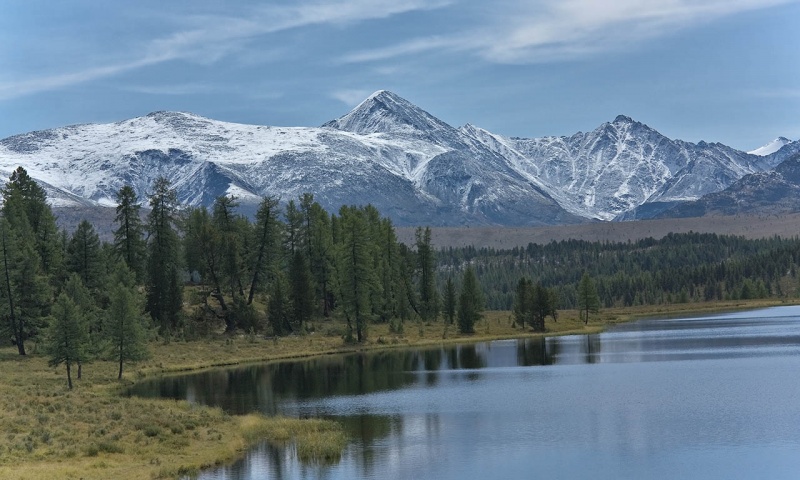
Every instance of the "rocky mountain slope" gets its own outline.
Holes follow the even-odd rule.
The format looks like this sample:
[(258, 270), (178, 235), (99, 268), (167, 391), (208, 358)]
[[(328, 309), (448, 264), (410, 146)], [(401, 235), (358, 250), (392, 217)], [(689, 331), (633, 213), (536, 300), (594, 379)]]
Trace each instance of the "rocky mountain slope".
[(655, 218), (673, 218), (698, 217), (708, 215), (734, 215), (738, 214), (755, 215), (776, 215), (800, 212), (800, 152), (778, 165), (773, 171), (755, 173), (744, 176), (728, 188), (722, 191), (709, 194), (698, 200), (677, 205), (659, 214)]
[[(622, 115), (590, 132), (564, 137), (529, 139), (504, 137), (470, 125), (456, 129), (392, 92), (378, 91), (350, 112), (317, 128), (244, 125), (213, 120), (188, 113), (160, 112), (111, 124), (77, 125), (13, 136), (0, 141), (0, 174), (6, 177), (20, 164), (46, 188), (54, 206), (87, 208), (114, 205), (114, 192), (129, 183), (144, 200), (155, 178), (162, 175), (172, 180), (182, 202), (191, 205), (210, 205), (218, 195), (235, 194), (246, 212), (251, 212), (263, 195), (274, 195), (286, 200), (311, 191), (324, 207), (334, 210), (343, 204), (373, 204), (400, 225), (546, 225), (578, 223), (594, 219), (622, 218), (629, 214), (650, 215), (676, 203), (695, 200), (708, 193), (720, 191), (746, 175), (769, 170), (787, 157), (787, 152), (800, 149), (794, 141), (769, 154), (747, 154), (719, 144), (691, 143), (669, 139), (647, 126)], [(646, 207), (661, 206), (647, 214)]]

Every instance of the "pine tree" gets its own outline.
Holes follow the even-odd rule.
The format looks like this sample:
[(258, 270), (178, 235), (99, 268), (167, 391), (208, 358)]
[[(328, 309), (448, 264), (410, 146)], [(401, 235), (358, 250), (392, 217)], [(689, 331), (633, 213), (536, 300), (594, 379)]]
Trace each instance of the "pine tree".
[(277, 252), (277, 241), (279, 234), (279, 228), (277, 216), (278, 200), (273, 197), (264, 197), (261, 202), (257, 211), (254, 232), (254, 247), (251, 262), (251, 277), (247, 303), (252, 304), (256, 291), (269, 281), (269, 274), (275, 265)]
[(91, 223), (84, 219), (79, 224), (68, 243), (67, 250), (66, 266), (68, 271), (78, 274), (85, 286), (91, 291), (98, 289), (104, 282), (104, 261), (102, 257), (100, 240)]
[(482, 318), (483, 306), (483, 296), (474, 270), (470, 265), (465, 271), (462, 282), (462, 288), (459, 297), (457, 314), (459, 330), (462, 333), (474, 333), (474, 325)]
[(234, 196), (220, 196), (215, 201), (213, 211), (213, 222), (219, 237), (218, 245), (220, 265), (219, 272), (224, 279), (227, 291), (233, 300), (237, 295), (244, 296), (242, 280), (242, 263), (244, 232), (241, 216), (236, 214), (234, 210), (239, 205)]
[(425, 228), (424, 231), (421, 227), (416, 230), (416, 242), (419, 278), (419, 307), (418, 312), (424, 321), (430, 321), (436, 319), (439, 313), (439, 300), (435, 280), (435, 274), (436, 264), (434, 252), (431, 243), (431, 231), (429, 227)]
[(49, 357), (49, 364), (54, 367), (65, 363), (69, 390), (73, 388), (71, 369), (73, 365), (87, 360), (88, 333), (85, 329), (86, 322), (81, 319), (81, 315), (75, 303), (63, 292), (58, 297), (53, 307), (53, 317), (46, 335), (45, 349)]
[(455, 319), (457, 307), (457, 297), (455, 287), (451, 276), (448, 276), (445, 285), (445, 291), (443, 297), (443, 311), (447, 325), (453, 324)]
[(122, 263), (117, 270), (110, 293), (110, 304), (106, 313), (107, 317), (109, 348), (112, 357), (119, 362), (118, 379), (122, 379), (124, 363), (139, 361), (148, 358), (147, 343), (147, 334), (143, 312), (141, 297), (136, 288), (134, 274)]
[(530, 323), (532, 311), (531, 310), (531, 280), (527, 278), (523, 277), (518, 282), (515, 292), (515, 296), (513, 306), (513, 312), (516, 323), (519, 324), (522, 329), (524, 329), (526, 322)]
[[(45, 275), (52, 276), (61, 269), (63, 260), (59, 240), (59, 233), (52, 210), (46, 201), (46, 192), (27, 173), (23, 167), (18, 167), (12, 174), (7, 185), (2, 189), (3, 203), (3, 212), (13, 229), (30, 229), (34, 244), (34, 248), (39, 258), (40, 267)], [(21, 224), (26, 222), (27, 226)]]
[(88, 340), (86, 351), (86, 358), (78, 362), (78, 373), (77, 378), (81, 380), (82, 374), (82, 367), (84, 363), (101, 355), (104, 348), (103, 325), (102, 317), (96, 302), (91, 293), (77, 273), (72, 273), (67, 279), (62, 290), (74, 303), (80, 314), (80, 320), (85, 323), (80, 327), (87, 332)]
[(291, 327), (289, 321), (289, 305), (287, 281), (282, 273), (278, 273), (271, 285), (268, 304), (268, 320), (271, 326), (274, 335), (279, 336), (291, 331)]
[(366, 333), (372, 310), (370, 298), (371, 285), (374, 281), (374, 270), (371, 263), (370, 246), (364, 211), (353, 207), (341, 207), (340, 212), (340, 242), (338, 246), (338, 252), (337, 271), (339, 279), (339, 296), (342, 309), (348, 325), (348, 336), (351, 337), (354, 328), (356, 335), (356, 341), (360, 343), (366, 340)]
[(141, 221), (139, 199), (132, 187), (125, 185), (116, 194), (117, 203), (115, 221), (118, 226), (114, 233), (114, 250), (118, 256), (124, 260), (128, 267), (134, 274), (137, 282), (142, 282), (144, 278), (146, 251), (146, 244), (144, 240), (144, 228)]
[(293, 328), (300, 328), (313, 317), (314, 309), (314, 287), (306, 256), (300, 249), (296, 249), (290, 260), (288, 275), (289, 275), (289, 283), (290, 315)]
[(588, 322), (590, 313), (596, 313), (599, 311), (600, 301), (595, 285), (588, 273), (584, 272), (582, 277), (578, 286), (578, 304), (580, 315), (586, 325)]
[(159, 333), (168, 341), (172, 332), (179, 328), (181, 321), (182, 293), (182, 285), (179, 279), (179, 241), (176, 229), (177, 194), (165, 177), (159, 177), (155, 182), (152, 194), (149, 198), (150, 212), (148, 216), (148, 228), (149, 234), (147, 276), (146, 290), (147, 294), (147, 310), (159, 328)]

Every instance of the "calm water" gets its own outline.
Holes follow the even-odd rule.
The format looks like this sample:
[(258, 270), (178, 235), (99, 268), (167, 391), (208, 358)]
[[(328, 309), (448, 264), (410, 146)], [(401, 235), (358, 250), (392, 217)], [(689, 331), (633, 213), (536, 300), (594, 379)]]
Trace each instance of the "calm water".
[(440, 349), (370, 353), (211, 372), (139, 385), (136, 394), (163, 396), (223, 407), (233, 413), (252, 411), (335, 418), (344, 424), (352, 439), (340, 462), (330, 465), (305, 465), (297, 461), (292, 449), (276, 449), (263, 444), (236, 464), (200, 476), (204, 479), (277, 479), (322, 478), (429, 479), (516, 478), (671, 479), (800, 478), (800, 307), (780, 307), (755, 311), (694, 318), (646, 320), (621, 326), (602, 334), (533, 340), (503, 341)]

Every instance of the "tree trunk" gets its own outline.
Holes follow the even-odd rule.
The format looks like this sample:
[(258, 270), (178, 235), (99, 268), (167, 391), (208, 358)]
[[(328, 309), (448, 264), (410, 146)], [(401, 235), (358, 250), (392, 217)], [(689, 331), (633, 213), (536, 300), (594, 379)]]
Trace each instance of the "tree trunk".
[(11, 325), (11, 329), (14, 335), (14, 339), (17, 345), (19, 355), (27, 355), (24, 346), (24, 334), (22, 326), (22, 320), (19, 318), (19, 324), (17, 323), (11, 286), (8, 261), (8, 255), (6, 239), (6, 232), (4, 227), (2, 234), (2, 244), (4, 264), (4, 270), (6, 286), (6, 292), (9, 304), (9, 318)]
[(66, 362), (66, 366), (68, 381), (68, 389), (72, 391), (73, 387), (71, 375), (71, 365), (69, 361)]
[[(124, 335), (120, 335), (119, 344), (119, 367), (118, 380), (122, 380), (123, 369), (124, 353), (123, 355), (124, 349)], [(122, 327), (121, 329), (123, 332), (124, 330)], [(124, 321), (123, 324), (124, 327)]]

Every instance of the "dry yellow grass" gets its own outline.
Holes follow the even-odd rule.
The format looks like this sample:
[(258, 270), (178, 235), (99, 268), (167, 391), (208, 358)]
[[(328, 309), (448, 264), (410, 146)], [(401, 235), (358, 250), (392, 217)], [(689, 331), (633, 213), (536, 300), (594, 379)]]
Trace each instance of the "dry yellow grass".
[[(84, 366), (84, 374), (73, 391), (67, 390), (64, 369), (48, 367), (46, 359), (36, 354), (21, 359), (11, 348), (0, 349), (0, 467), (0, 479), (96, 479), (117, 478), (136, 479), (173, 478), (237, 458), (249, 446), (263, 438), (277, 444), (295, 441), (300, 458), (335, 459), (346, 442), (340, 425), (328, 421), (267, 418), (260, 415), (230, 416), (218, 409), (191, 405), (187, 402), (123, 397), (119, 393), (135, 380), (156, 375), (227, 365), (373, 349), (477, 341), (538, 335), (514, 327), (510, 312), (488, 312), (471, 335), (459, 335), (454, 326), (406, 322), (402, 335), (390, 332), (387, 325), (370, 325), (367, 344), (354, 346), (344, 345), (340, 333), (343, 326), (326, 322), (314, 324), (314, 333), (275, 340), (252, 336), (225, 337), (199, 342), (177, 342), (151, 345), (152, 359), (127, 369), (124, 382), (117, 382), (114, 362), (97, 362)], [(715, 311), (773, 305), (781, 302), (729, 302), (723, 303), (604, 310), (585, 326), (574, 311), (561, 311), (558, 323), (547, 321), (548, 335), (598, 332), (608, 325), (647, 315)]]

